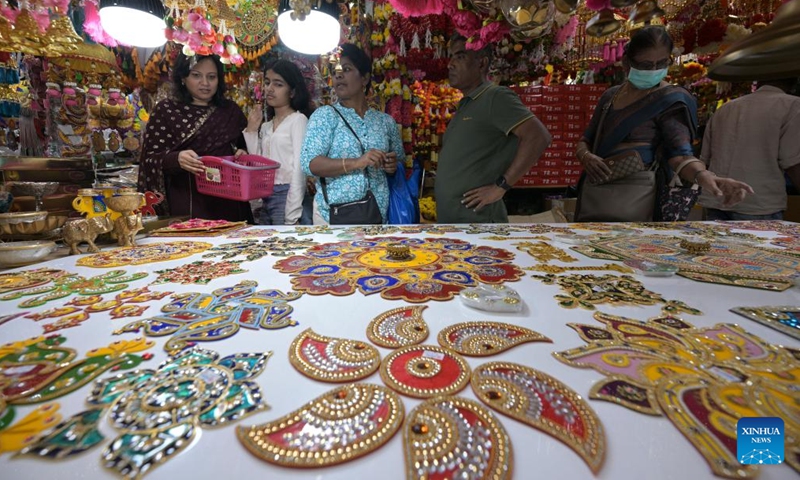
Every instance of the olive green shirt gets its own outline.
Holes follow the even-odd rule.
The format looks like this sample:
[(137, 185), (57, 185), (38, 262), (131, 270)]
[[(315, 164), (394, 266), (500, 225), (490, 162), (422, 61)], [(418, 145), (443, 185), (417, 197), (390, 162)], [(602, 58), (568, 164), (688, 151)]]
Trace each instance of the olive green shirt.
[(507, 223), (508, 217), (504, 202), (500, 200), (475, 212), (462, 204), (463, 194), (470, 190), (481, 186), (494, 184), (497, 179), (507, 171), (517, 151), (518, 138), (510, 133), (515, 127), (534, 116), (528, 108), (524, 106), (518, 96), (509, 89), (485, 82), (462, 99), (443, 137), (443, 146), (439, 156), (435, 186), (437, 221), (441, 223)]

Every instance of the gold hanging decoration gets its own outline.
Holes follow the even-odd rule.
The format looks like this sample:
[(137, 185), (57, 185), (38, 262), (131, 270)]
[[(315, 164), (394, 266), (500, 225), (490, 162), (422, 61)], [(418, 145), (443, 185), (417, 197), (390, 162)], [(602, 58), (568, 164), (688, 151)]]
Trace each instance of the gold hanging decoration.
[(79, 44), (83, 43), (83, 39), (77, 34), (69, 17), (65, 16), (61, 16), (51, 21), (45, 37), (50, 40), (50, 44), (45, 48), (45, 55), (49, 57), (54, 57), (77, 50)]

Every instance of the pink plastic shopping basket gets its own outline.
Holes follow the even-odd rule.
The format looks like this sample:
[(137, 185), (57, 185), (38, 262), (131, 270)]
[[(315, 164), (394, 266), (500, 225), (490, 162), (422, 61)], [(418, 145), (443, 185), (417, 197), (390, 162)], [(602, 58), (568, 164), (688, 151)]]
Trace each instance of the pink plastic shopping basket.
[(276, 170), (281, 166), (278, 162), (257, 155), (242, 155), (237, 159), (232, 156), (226, 157), (205, 156), (200, 158), (206, 168), (205, 173), (195, 176), (199, 193), (234, 200), (247, 201), (272, 195)]

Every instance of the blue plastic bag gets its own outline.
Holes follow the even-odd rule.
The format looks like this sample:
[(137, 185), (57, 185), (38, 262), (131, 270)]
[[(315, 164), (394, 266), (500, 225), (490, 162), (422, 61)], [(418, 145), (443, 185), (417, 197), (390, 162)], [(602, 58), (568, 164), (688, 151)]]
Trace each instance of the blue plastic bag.
[(404, 224), (415, 224), (419, 222), (419, 208), (417, 195), (412, 194), (414, 190), (418, 191), (418, 187), (413, 182), (414, 175), (417, 171), (416, 164), (411, 179), (406, 179), (404, 164), (398, 162), (398, 167), (396, 172), (393, 176), (387, 175), (390, 193), (388, 211), (388, 223), (393, 225)]

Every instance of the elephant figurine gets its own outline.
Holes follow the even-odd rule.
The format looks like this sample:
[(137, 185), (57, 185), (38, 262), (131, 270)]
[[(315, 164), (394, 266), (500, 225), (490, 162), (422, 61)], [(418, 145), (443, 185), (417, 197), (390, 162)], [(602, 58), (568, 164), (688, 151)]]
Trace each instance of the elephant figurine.
[(127, 247), (132, 246), (136, 246), (135, 237), (138, 232), (143, 229), (142, 218), (141, 213), (129, 213), (131, 214), (121, 216), (115, 220), (114, 231), (118, 240), (118, 245)]
[(74, 220), (66, 223), (63, 228), (63, 237), (64, 241), (70, 248), (70, 254), (73, 255), (82, 253), (78, 247), (79, 243), (84, 242), (89, 243), (87, 253), (95, 253), (99, 252), (99, 248), (95, 245), (94, 241), (98, 235), (105, 233), (111, 232), (114, 226), (109, 213), (105, 215), (84, 219)]

